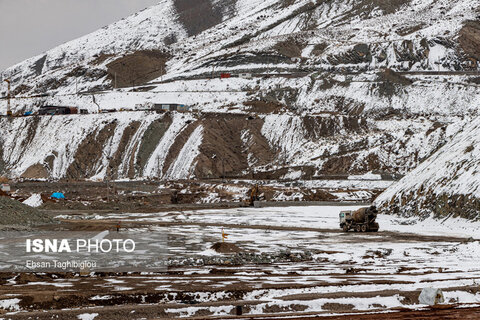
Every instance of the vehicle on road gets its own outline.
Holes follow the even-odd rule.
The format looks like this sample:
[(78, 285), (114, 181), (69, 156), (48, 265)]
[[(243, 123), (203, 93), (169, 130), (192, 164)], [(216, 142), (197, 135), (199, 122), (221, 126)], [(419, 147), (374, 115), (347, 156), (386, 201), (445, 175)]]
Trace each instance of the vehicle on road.
[(371, 207), (366, 207), (353, 211), (341, 211), (339, 215), (340, 221), (340, 227), (343, 231), (348, 232), (349, 230), (353, 230), (356, 232), (377, 232), (379, 229), (379, 223), (375, 222), (378, 212), (376, 206), (369, 206)]

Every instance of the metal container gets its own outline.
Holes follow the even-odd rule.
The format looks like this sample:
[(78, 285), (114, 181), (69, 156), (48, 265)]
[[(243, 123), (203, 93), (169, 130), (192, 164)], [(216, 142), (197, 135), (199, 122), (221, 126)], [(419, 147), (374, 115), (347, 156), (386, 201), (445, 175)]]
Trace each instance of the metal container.
[(354, 222), (358, 223), (362, 223), (366, 221), (365, 219), (366, 215), (366, 212), (367, 208), (360, 208), (352, 213), (352, 217), (354, 221)]
[(369, 207), (361, 208), (357, 210), (352, 213), (353, 220), (357, 223), (366, 223), (364, 222), (373, 223), (375, 220), (377, 215), (377, 211), (375, 207), (371, 206), (373, 207)]

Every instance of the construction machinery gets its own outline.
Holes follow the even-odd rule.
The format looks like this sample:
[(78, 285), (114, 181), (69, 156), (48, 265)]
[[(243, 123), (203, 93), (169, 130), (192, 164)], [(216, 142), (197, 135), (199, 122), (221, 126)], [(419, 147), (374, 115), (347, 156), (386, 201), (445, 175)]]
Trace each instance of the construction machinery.
[(369, 206), (371, 207), (366, 207), (353, 211), (341, 211), (339, 215), (340, 221), (340, 226), (346, 233), (350, 230), (354, 230), (356, 232), (377, 232), (379, 229), (379, 223), (375, 222), (378, 212), (376, 206)]
[(8, 79), (4, 79), (5, 83), (6, 81), (8, 85), (7, 98), (7, 116), (12, 118), (13, 114), (11, 110), (11, 81)]
[(260, 193), (258, 184), (255, 184), (250, 191), (250, 206), (254, 206), (255, 201), (259, 201), (260, 199)]

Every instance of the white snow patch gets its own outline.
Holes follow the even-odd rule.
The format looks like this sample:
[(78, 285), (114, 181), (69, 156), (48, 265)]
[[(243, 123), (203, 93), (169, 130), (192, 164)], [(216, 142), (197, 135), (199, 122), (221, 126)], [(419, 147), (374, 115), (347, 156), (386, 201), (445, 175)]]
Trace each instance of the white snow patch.
[(203, 126), (199, 125), (194, 131), (181, 150), (177, 158), (173, 164), (172, 164), (167, 172), (166, 177), (171, 180), (175, 180), (192, 178), (195, 167), (193, 163), (196, 158), (200, 153), (199, 149), (203, 139)]
[(83, 313), (85, 314), (81, 314), (77, 316), (78, 319), (83, 320), (93, 320), (100, 314), (96, 313)]
[(20, 308), (19, 304), (21, 300), (17, 298), (13, 298), (15, 299), (8, 299), (0, 300), (0, 308), (7, 311), (19, 311), (20, 309)]
[(40, 194), (34, 194), (29, 197), (29, 198), (22, 202), (25, 204), (31, 207), (40, 207), (43, 203), (42, 199)]

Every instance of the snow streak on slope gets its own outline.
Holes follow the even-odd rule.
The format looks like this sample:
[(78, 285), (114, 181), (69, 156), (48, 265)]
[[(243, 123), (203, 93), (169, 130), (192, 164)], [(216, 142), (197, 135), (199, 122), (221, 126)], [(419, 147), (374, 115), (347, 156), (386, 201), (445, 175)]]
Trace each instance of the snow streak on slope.
[[(133, 178), (142, 175), (143, 168), (138, 167), (139, 159), (148, 155), (138, 155), (144, 143), (149, 143), (145, 138), (145, 131), (156, 121), (168, 123), (163, 116), (154, 113), (130, 112), (131, 113), (79, 116), (63, 116), (15, 119), (14, 121), (2, 121), (2, 130), (4, 134), (0, 137), (0, 142), (4, 162), (12, 177), (43, 178), (59, 179), (64, 177), (102, 179), (107, 175), (107, 167), (114, 166), (112, 174), (117, 178)], [(168, 153), (169, 149), (180, 129), (185, 127), (191, 117), (179, 114), (155, 147), (156, 153), (152, 154), (146, 167), (147, 176), (153, 172), (159, 172), (165, 160), (164, 154)], [(189, 170), (176, 172), (176, 178), (187, 178)], [(30, 131), (31, 135), (22, 135), (23, 130)]]
[(203, 126), (199, 125), (191, 135), (187, 142), (184, 145), (178, 156), (176, 161), (171, 165), (166, 174), (166, 178), (171, 180), (175, 180), (189, 178), (194, 178), (193, 172), (196, 166), (194, 163), (195, 158), (199, 155), (199, 148), (202, 142), (203, 134)]
[(262, 134), (265, 136), (272, 146), (279, 148), (284, 155), (294, 155), (299, 148), (302, 147), (302, 143), (305, 135), (303, 131), (301, 118), (288, 115), (282, 115), (280, 116), (266, 116), (264, 125), (262, 128)]
[(131, 167), (135, 159), (137, 159), (139, 150), (139, 146), (146, 131), (154, 120), (155, 120), (159, 117), (156, 115), (152, 115), (152, 114), (142, 119), (143, 120), (133, 136), (129, 141), (123, 152), (123, 159), (118, 167), (118, 175), (121, 177), (128, 177), (128, 172)]
[(159, 164), (163, 164), (168, 154), (168, 152), (175, 140), (175, 138), (185, 127), (186, 121), (194, 119), (189, 114), (185, 119), (186, 116), (175, 113), (171, 124), (149, 159), (147, 163), (146, 167), (144, 171), (144, 176), (153, 178), (154, 177), (159, 177), (163, 176), (162, 168), (163, 166)]

